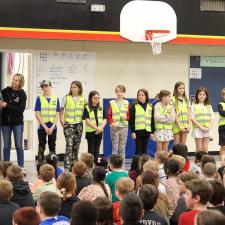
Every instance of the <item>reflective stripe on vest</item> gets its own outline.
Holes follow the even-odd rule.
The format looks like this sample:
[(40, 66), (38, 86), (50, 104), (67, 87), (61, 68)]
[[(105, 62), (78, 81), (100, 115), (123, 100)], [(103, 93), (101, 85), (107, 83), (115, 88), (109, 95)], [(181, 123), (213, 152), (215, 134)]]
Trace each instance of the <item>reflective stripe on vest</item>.
[(52, 124), (54, 121), (56, 116), (57, 102), (57, 96), (53, 95), (53, 97), (52, 95), (49, 103), (45, 96), (41, 95), (40, 97), (39, 95), (41, 105), (41, 109), (40, 114), (43, 121), (45, 123), (51, 122)]
[[(103, 122), (103, 110), (101, 106), (100, 109), (97, 110), (98, 126), (101, 126)], [(96, 122), (94, 111), (93, 109), (92, 112), (88, 106), (86, 107), (89, 114), (90, 120), (92, 124), (97, 125)], [(92, 132), (96, 131), (95, 129), (91, 127), (86, 124), (86, 132)]]
[[(220, 126), (225, 125), (225, 117), (220, 115), (218, 125)], [(218, 104), (221, 104), (224, 111), (225, 111), (225, 102), (221, 102)]]
[[(127, 100), (123, 100), (120, 107), (119, 108), (115, 100), (111, 100), (110, 103), (110, 104), (112, 111), (112, 117), (113, 123), (117, 126), (119, 125), (120, 121), (121, 120), (123, 119), (120, 117), (127, 116), (129, 103)], [(127, 126), (128, 126), (128, 122), (127, 120), (123, 120), (124, 125)]]
[[(181, 103), (175, 99), (175, 96), (172, 97), (172, 102), (173, 102), (176, 113), (176, 115), (178, 118), (180, 122), (181, 127), (184, 128), (188, 128), (189, 126), (188, 108), (188, 105), (186, 101), (185, 102), (185, 99), (183, 103)], [(180, 132), (180, 130), (177, 125), (176, 123), (177, 122), (173, 123), (173, 133), (175, 134), (179, 132)]]
[[(202, 126), (208, 128), (210, 126), (211, 116), (211, 106), (209, 105), (202, 107), (198, 104), (194, 104), (194, 108), (195, 120)], [(198, 128), (194, 123), (193, 124), (193, 128)]]
[(135, 104), (135, 130), (145, 130), (149, 132), (151, 132), (151, 122), (152, 112), (152, 108), (151, 104), (148, 103), (145, 111), (143, 108), (140, 104)]
[[(163, 122), (155, 121), (155, 128), (158, 130), (166, 129), (167, 130), (172, 130), (172, 127), (173, 123)], [(160, 115), (163, 115), (170, 114), (171, 110), (171, 107), (173, 107), (169, 104), (167, 105), (165, 110), (163, 110), (163, 108), (161, 104), (159, 102), (160, 106), (159, 104)]]
[(84, 109), (85, 101), (83, 96), (79, 96), (75, 104), (73, 98), (71, 95), (67, 95), (66, 98), (66, 103), (65, 107), (64, 120), (69, 123), (73, 123), (82, 122), (82, 117)]

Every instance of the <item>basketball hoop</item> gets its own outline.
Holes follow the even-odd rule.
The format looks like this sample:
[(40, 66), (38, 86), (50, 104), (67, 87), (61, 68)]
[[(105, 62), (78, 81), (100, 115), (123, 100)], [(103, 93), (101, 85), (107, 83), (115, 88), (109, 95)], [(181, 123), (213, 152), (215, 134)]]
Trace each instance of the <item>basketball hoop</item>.
[(152, 51), (154, 55), (158, 55), (161, 54), (162, 51), (161, 46), (164, 41), (161, 39), (160, 38), (165, 36), (169, 34), (171, 32), (168, 30), (146, 30), (145, 33), (145, 40), (146, 40), (150, 43), (152, 47)]

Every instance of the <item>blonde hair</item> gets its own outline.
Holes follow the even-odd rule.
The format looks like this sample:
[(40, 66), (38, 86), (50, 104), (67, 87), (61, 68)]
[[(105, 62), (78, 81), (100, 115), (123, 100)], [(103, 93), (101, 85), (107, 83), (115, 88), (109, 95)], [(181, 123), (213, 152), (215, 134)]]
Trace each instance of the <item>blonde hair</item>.
[(10, 181), (6, 180), (0, 180), (0, 202), (3, 201), (1, 202), (8, 201), (10, 199), (13, 193), (13, 187)]
[(115, 185), (117, 191), (123, 196), (128, 193), (131, 192), (135, 191), (134, 190), (134, 182), (131, 178), (127, 177), (123, 177), (123, 178), (118, 179)]
[(184, 157), (179, 155), (174, 155), (170, 158), (173, 159), (178, 163), (179, 167), (179, 171), (183, 171), (184, 166), (185, 168), (186, 161)]
[(18, 91), (19, 90), (20, 90), (24, 87), (25, 81), (25, 79), (23, 75), (22, 74), (18, 74), (18, 73), (14, 75), (13, 74), (13, 79), (16, 75), (18, 77), (20, 82), (19, 87)]
[(167, 151), (157, 151), (155, 154), (155, 159), (159, 161), (159, 162), (164, 164), (168, 159), (169, 157), (169, 155)]
[(150, 159), (150, 160), (147, 161), (143, 166), (143, 172), (150, 171), (154, 171), (158, 172), (159, 168), (159, 166), (158, 162), (155, 161)]

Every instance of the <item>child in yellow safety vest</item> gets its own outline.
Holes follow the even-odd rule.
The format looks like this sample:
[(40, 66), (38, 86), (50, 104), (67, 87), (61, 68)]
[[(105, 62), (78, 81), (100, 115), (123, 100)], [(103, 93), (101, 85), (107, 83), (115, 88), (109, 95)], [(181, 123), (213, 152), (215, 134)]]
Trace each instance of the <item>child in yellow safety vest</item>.
[(154, 121), (153, 110), (152, 106), (149, 102), (149, 98), (148, 91), (145, 89), (139, 89), (137, 93), (137, 99), (135, 103), (131, 105), (130, 116), (129, 124), (131, 131), (131, 136), (135, 141), (136, 146), (135, 150), (135, 154), (143, 154), (147, 153), (147, 147), (149, 139), (150, 138), (152, 137), (152, 133), (154, 133)]
[(207, 152), (208, 150), (208, 146), (210, 134), (210, 130), (212, 126), (214, 117), (212, 107), (210, 103), (207, 89), (205, 87), (201, 87), (197, 89), (195, 97), (195, 100), (191, 107), (192, 118), (191, 118), (193, 126), (192, 137), (196, 138), (195, 139), (196, 147), (196, 151), (203, 151)]
[(174, 106), (176, 118), (175, 116), (175, 122), (173, 125), (174, 144), (186, 144), (187, 134), (189, 133), (191, 125), (191, 116), (190, 112), (189, 101), (186, 95), (185, 88), (185, 84), (182, 82), (177, 82), (174, 87), (174, 91), (172, 99), (172, 102)]
[(221, 159), (223, 154), (224, 156), (225, 154), (225, 89), (224, 87), (221, 91), (221, 95), (222, 99), (220, 103), (218, 105), (218, 111), (220, 116), (219, 121), (219, 130), (218, 128), (219, 132), (219, 145), (221, 146), (220, 153)]
[(43, 94), (37, 97), (35, 105), (35, 109), (34, 109), (36, 117), (39, 123), (38, 134), (38, 139), (39, 143), (38, 150), (38, 162), (40, 162), (44, 161), (44, 153), (46, 145), (46, 137), (48, 137), (48, 144), (50, 153), (55, 153), (56, 145), (57, 128), (56, 125), (59, 117), (60, 107), (59, 100), (56, 96), (51, 94), (52, 87), (51, 82), (47, 80), (43, 80), (40, 84)]
[(161, 90), (159, 94), (160, 103), (159, 101), (155, 106), (154, 118), (155, 120), (155, 130), (156, 128), (155, 134), (155, 138), (157, 147), (157, 151), (161, 151), (162, 150), (167, 151), (168, 147), (169, 141), (173, 139), (173, 135), (172, 128), (173, 124), (175, 121), (175, 111), (172, 103), (171, 102), (170, 92), (166, 90)]
[(106, 113), (105, 112), (100, 104), (100, 96), (98, 92), (96, 91), (91, 91), (89, 94), (88, 101), (88, 105), (85, 107), (83, 115), (83, 119), (85, 120), (86, 124), (86, 137), (88, 145), (88, 153), (91, 153), (96, 159), (99, 155), (99, 151), (101, 143), (102, 138), (102, 134), (107, 121)]
[(124, 99), (124, 97), (126, 90), (125, 86), (121, 85), (117, 85), (115, 89), (116, 97), (116, 99), (111, 100), (109, 104), (108, 111), (108, 120), (110, 127), (110, 133), (112, 144), (112, 154), (119, 154), (124, 160), (125, 158), (125, 149), (127, 140), (128, 132), (128, 122), (130, 115), (130, 110), (129, 103), (128, 101)]
[(78, 160), (78, 155), (83, 129), (83, 122), (82, 118), (86, 102), (83, 96), (82, 97), (83, 90), (82, 85), (80, 81), (73, 81), (70, 86), (70, 90), (68, 95), (65, 96), (62, 101), (60, 113), (60, 121), (62, 126), (64, 130), (64, 134), (66, 141), (66, 149), (64, 159), (64, 167), (66, 170), (70, 170), (73, 165), (73, 162)]

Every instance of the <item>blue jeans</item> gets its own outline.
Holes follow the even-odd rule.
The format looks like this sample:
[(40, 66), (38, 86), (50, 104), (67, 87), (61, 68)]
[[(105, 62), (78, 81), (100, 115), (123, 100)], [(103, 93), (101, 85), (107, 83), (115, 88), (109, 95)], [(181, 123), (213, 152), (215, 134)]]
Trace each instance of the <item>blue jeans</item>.
[(3, 149), (4, 157), (4, 161), (10, 161), (11, 142), (11, 133), (13, 132), (15, 144), (16, 149), (17, 153), (17, 158), (18, 164), (20, 167), (24, 167), (24, 159), (23, 140), (23, 129), (24, 125), (22, 124), (23, 125), (13, 126), (2, 126), (3, 143), (4, 145)]

